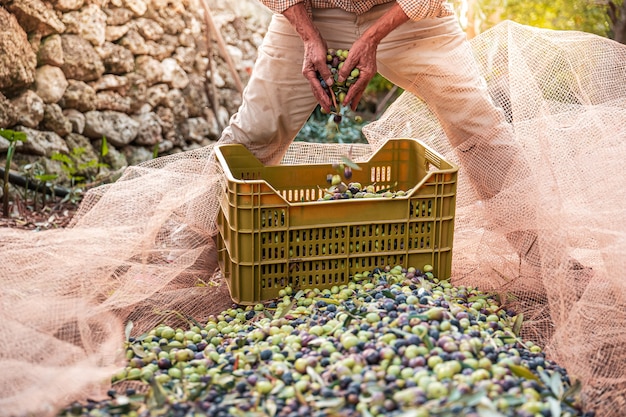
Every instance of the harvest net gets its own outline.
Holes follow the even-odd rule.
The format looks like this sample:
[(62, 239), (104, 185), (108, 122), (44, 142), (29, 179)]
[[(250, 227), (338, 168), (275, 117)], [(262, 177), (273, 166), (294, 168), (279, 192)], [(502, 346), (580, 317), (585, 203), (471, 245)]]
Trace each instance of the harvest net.
[[(380, 119), (363, 129), (370, 145), (351, 145), (353, 160), (364, 160), (389, 137), (411, 137), (420, 139), (459, 166), (452, 283), (498, 292), (503, 300), (525, 314), (524, 337), (543, 345), (551, 358), (565, 366), (570, 376), (582, 381), (586, 405), (602, 416), (618, 416), (624, 410), (626, 389), (626, 285), (621, 274), (626, 266), (626, 215), (622, 168), (626, 150), (626, 46), (585, 33), (547, 31), (505, 22), (471, 40), (474, 54), (494, 100), (506, 111), (522, 158), (511, 159), (511, 149), (452, 149), (440, 124), (424, 103), (409, 93), (401, 95)], [(70, 228), (36, 233), (8, 229), (1, 231), (0, 350), (0, 408), (5, 415), (52, 415), (73, 399), (96, 398), (108, 387), (106, 380), (125, 362), (123, 344), (125, 327), (130, 321), (137, 335), (162, 322), (175, 323), (191, 318), (200, 321), (231, 306), (228, 289), (217, 273), (214, 220), (219, 209), (218, 194), (222, 183), (210, 146), (129, 167), (118, 182), (89, 191)], [(325, 145), (299, 142), (292, 144), (283, 159), (283, 164), (330, 163), (349, 152), (346, 144)], [(530, 252), (531, 262), (520, 261), (519, 253)], [(573, 258), (593, 271), (571, 262)]]

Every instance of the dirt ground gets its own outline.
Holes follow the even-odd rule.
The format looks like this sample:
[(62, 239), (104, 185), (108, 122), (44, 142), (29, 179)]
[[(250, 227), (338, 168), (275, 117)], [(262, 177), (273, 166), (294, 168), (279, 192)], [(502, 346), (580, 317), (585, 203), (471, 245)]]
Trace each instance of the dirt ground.
[(9, 217), (5, 216), (0, 203), (0, 227), (37, 231), (66, 227), (70, 222), (78, 207), (77, 204), (69, 202), (61, 202), (58, 198), (57, 201), (49, 201), (42, 207), (40, 203), (37, 207), (31, 204), (26, 204), (20, 201), (11, 201), (9, 207)]

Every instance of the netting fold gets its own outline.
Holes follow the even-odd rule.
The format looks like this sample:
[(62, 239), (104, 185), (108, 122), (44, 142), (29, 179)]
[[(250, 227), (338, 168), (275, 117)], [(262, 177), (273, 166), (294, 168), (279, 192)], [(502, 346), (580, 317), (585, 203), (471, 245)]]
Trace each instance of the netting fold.
[[(536, 195), (523, 195), (515, 185), (487, 198), (478, 194), (465, 175), (475, 169), (487, 183), (492, 179), (492, 161), (476, 159), (471, 167), (464, 163), (462, 152), (451, 147), (439, 123), (423, 102), (406, 92), (391, 105), (382, 118), (363, 129), (370, 145), (294, 143), (283, 159), (284, 164), (328, 162), (352, 149), (353, 159), (364, 160), (389, 137), (417, 137), (460, 166), (458, 187), (452, 282), (499, 292), (504, 300), (525, 313), (524, 336), (543, 345), (551, 357), (565, 366), (570, 376), (582, 380), (587, 407), (606, 417), (622, 415), (626, 390), (626, 282), (622, 275), (626, 265), (626, 218), (623, 161), (626, 156), (626, 46), (587, 33), (550, 31), (504, 22), (471, 40), (472, 49), (494, 101), (503, 108), (532, 174), (526, 178), (511, 177), (511, 184), (522, 182)], [(0, 405), (3, 415), (52, 415), (71, 400), (102, 395), (112, 374), (123, 364), (124, 329), (130, 320), (137, 335), (162, 321), (204, 320), (232, 304), (225, 284), (216, 273), (215, 218), (219, 209), (218, 195), (223, 182), (215, 166), (212, 146), (164, 157), (128, 169), (118, 182), (89, 191), (69, 229), (33, 233), (8, 229), (0, 231), (0, 328), (3, 336), (0, 340)], [(533, 246), (520, 206), (535, 208), (531, 228), (540, 231), (541, 264), (531, 266), (522, 262), (513, 246)], [(588, 268), (572, 267), (571, 258)]]

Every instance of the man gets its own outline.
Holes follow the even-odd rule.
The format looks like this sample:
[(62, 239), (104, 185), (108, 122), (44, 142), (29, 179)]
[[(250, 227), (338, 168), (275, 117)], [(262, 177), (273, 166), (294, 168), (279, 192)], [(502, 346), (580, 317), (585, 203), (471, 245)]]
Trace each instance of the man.
[[(359, 77), (349, 90), (342, 104), (355, 109), (368, 83), (377, 72), (395, 84), (421, 98), (438, 119), (447, 137), (459, 156), (462, 169), (478, 195), (492, 210), (491, 226), (507, 237), (517, 253), (534, 265), (541, 265), (534, 223), (533, 186), (532, 174), (513, 136), (513, 131), (502, 110), (494, 105), (485, 83), (480, 75), (469, 43), (459, 25), (450, 4), (443, 0), (261, 0), (274, 13), (243, 96), (243, 103), (223, 132), (220, 143), (242, 143), (265, 165), (278, 164), (289, 146), (318, 103), (326, 112), (330, 111), (331, 100), (320, 79), (330, 86), (334, 82), (326, 63), (327, 49), (349, 49), (349, 55), (339, 72), (339, 82), (345, 80), (354, 68), (359, 69)], [(513, 208), (509, 204), (500, 209), (499, 198), (516, 198), (520, 203)]]

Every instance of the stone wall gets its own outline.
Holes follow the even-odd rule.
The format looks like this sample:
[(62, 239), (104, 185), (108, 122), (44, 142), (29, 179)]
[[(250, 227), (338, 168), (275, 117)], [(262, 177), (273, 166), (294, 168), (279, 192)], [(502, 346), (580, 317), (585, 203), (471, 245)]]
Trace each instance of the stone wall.
[[(94, 161), (105, 163), (111, 171), (144, 161), (158, 155), (187, 150), (208, 144), (217, 139), (223, 127), (240, 104), (240, 94), (232, 72), (213, 34), (207, 27), (202, 0), (56, 0), (44, 2), (40, 0), (0, 0), (0, 105), (0, 128), (25, 132), (29, 140), (18, 145), (13, 166), (14, 170), (37, 166), (40, 173), (63, 174), (59, 162), (50, 159), (56, 153), (70, 155), (85, 171), (87, 177), (94, 175)], [(224, 40), (230, 58), (242, 83), (246, 83), (269, 18), (269, 12), (255, 0), (208, 0), (214, 22)], [(5, 158), (9, 142), (0, 136), (0, 161)], [(108, 155), (102, 156), (102, 137), (108, 145)]]

